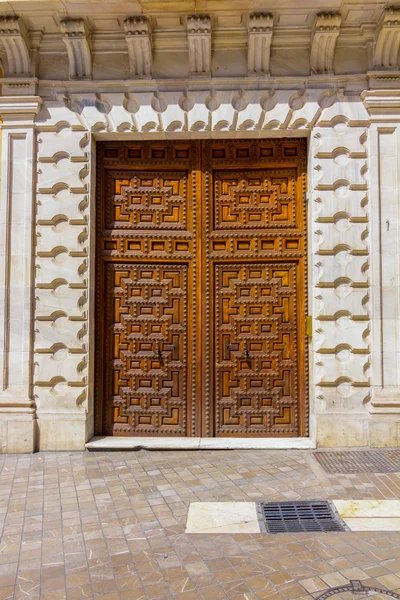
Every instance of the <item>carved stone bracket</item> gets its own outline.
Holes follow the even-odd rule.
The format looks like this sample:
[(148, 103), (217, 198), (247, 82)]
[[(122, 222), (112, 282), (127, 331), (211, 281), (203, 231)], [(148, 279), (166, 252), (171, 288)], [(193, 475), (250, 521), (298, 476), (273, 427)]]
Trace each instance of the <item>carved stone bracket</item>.
[(137, 17), (128, 17), (124, 22), (125, 37), (128, 49), (130, 67), (131, 75), (143, 78), (151, 78), (152, 72), (152, 56), (151, 33), (151, 27), (147, 18), (143, 16)]
[(5, 66), (5, 75), (10, 76), (24, 76), (31, 74), (30, 53), (30, 46), (27, 33), (23, 23), (18, 17), (0, 17), (0, 40), (4, 48), (6, 54), (7, 62)]
[(250, 15), (248, 29), (248, 75), (252, 74), (269, 75), (270, 55), (273, 27), (273, 17), (269, 14), (254, 13)]
[(338, 35), (340, 31), (341, 17), (340, 13), (321, 13), (316, 16), (313, 28), (312, 36), (310, 62), (311, 73), (322, 74), (330, 74), (334, 72), (333, 63), (336, 44)]
[(203, 76), (209, 76), (211, 72), (211, 20), (209, 16), (205, 15), (194, 15), (187, 18), (187, 24), (190, 75)]
[(374, 51), (374, 67), (380, 69), (398, 69), (398, 57), (400, 45), (400, 9), (396, 8), (385, 9), (378, 31)]
[(92, 60), (88, 36), (83, 19), (67, 19), (60, 22), (60, 27), (62, 34), (62, 38), (67, 50), (69, 62), (69, 73), (71, 79), (82, 78), (92, 78)]

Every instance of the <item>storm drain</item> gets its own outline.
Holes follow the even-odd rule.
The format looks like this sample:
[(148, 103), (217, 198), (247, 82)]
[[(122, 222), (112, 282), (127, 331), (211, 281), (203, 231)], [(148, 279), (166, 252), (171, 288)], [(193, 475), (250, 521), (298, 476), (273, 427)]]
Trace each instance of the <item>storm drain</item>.
[(368, 472), (373, 473), (379, 473), (400, 472), (400, 450), (367, 450), (365, 451), (332, 451), (314, 452), (313, 455), (327, 473), (333, 474), (338, 473), (346, 474)]
[(291, 502), (287, 501), (285, 502), (271, 502), (258, 504), (258, 512), (261, 530), (271, 534), (280, 533), (309, 532), (337, 532), (350, 531), (340, 517), (332, 503), (328, 501), (307, 501)]

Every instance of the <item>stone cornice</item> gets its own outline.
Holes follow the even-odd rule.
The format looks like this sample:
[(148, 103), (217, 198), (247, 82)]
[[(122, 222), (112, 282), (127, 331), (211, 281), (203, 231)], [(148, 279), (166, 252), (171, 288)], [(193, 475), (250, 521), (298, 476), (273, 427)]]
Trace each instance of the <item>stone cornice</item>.
[(43, 100), (38, 96), (0, 96), (0, 117), (3, 122), (1, 127), (3, 128), (26, 127), (33, 126), (36, 115), (38, 114)]
[(366, 109), (371, 116), (372, 119), (383, 120), (387, 121), (390, 116), (396, 121), (400, 120), (400, 90), (392, 89), (394, 90), (367, 90), (361, 93), (361, 98)]
[(97, 91), (108, 93), (112, 91), (137, 93), (143, 91), (186, 90), (211, 89), (220, 90), (235, 90), (239, 88), (264, 91), (274, 88), (291, 90), (305, 87), (309, 89), (329, 89), (344, 88), (359, 94), (368, 87), (368, 78), (366, 74), (355, 74), (342, 76), (326, 75), (300, 76), (262, 77), (255, 75), (246, 78), (240, 77), (222, 77), (158, 78), (148, 80), (126, 79), (80, 80), (54, 80), (42, 79), (38, 81), (40, 96), (45, 97), (51, 96), (57, 91), (68, 91), (72, 93), (88, 93)]

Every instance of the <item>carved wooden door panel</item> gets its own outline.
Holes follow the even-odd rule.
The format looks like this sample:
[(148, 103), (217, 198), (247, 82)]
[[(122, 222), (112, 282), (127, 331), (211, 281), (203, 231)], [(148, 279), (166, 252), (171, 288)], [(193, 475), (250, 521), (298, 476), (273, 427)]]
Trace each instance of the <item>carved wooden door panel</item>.
[(287, 436), (308, 435), (306, 406), (307, 372), (305, 326), (307, 281), (306, 276), (306, 207), (304, 202), (306, 149), (304, 140), (205, 141), (137, 142), (98, 143), (98, 167), (96, 317), (96, 433), (113, 435), (208, 436)]
[(138, 144), (98, 144), (100, 205), (98, 213), (97, 334), (98, 345), (103, 351), (98, 361), (97, 378), (97, 394), (103, 397), (103, 412), (97, 410), (97, 431), (117, 435), (166, 435), (183, 436), (199, 434), (197, 399), (200, 393), (196, 385), (196, 339), (197, 321), (196, 298), (196, 188), (198, 151), (196, 145), (179, 142), (159, 144), (145, 142)]
[(205, 247), (206, 297), (205, 339), (206, 359), (204, 366), (205, 393), (203, 430), (205, 435), (228, 436), (287, 436), (306, 435), (306, 350), (305, 327), (306, 303), (306, 267), (305, 144), (302, 140), (280, 140), (275, 142), (261, 141), (208, 142), (204, 148), (204, 182), (207, 205), (205, 219), (206, 241)]

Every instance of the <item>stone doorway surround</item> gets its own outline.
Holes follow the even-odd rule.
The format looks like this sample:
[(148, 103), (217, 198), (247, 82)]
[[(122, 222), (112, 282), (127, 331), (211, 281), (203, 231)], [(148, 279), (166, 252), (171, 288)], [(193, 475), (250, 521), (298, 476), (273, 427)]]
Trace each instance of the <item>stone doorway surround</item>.
[[(390, 32), (392, 13), (387, 8), (372, 56), (369, 72), (359, 75), (333, 75), (333, 56), (324, 55), (328, 62), (320, 68), (314, 55), (310, 76), (269, 76), (267, 64), (258, 72), (250, 59), (248, 77), (210, 77), (208, 65), (191, 65), (189, 78), (91, 80), (91, 65), (85, 32), (68, 32), (68, 21), (62, 25), (63, 42), (69, 50), (76, 33), (79, 60), (70, 62), (70, 80), (38, 80), (29, 73), (26, 34), (14, 24), (23, 62), (6, 71), (0, 101), (2, 124), (2, 171), (0, 217), (0, 452), (82, 449), (93, 436), (94, 383), (95, 201), (96, 180), (95, 149), (96, 140), (178, 139), (308, 137), (309, 275), (309, 312), (313, 320), (313, 336), (309, 351), (310, 387), (310, 440), (320, 446), (400, 446), (400, 236), (399, 211), (400, 97), (397, 72), (382, 54), (381, 41)], [(36, 53), (38, 40), (32, 36), (31, 54)], [(129, 59), (135, 56), (133, 45), (129, 45)], [(4, 24), (3, 36), (12, 35)], [(147, 64), (139, 75), (146, 77)]]
[[(26, 437), (27, 422), (31, 422), (32, 436), (24, 448), (33, 447), (34, 426), (38, 424), (41, 449), (79, 449), (93, 434), (93, 370), (94, 244), (95, 140), (100, 139), (243, 137), (309, 135), (310, 237), (310, 310), (313, 317), (314, 335), (310, 352), (311, 437), (321, 446), (397, 444), (396, 397), (388, 399), (383, 386), (377, 386), (380, 365), (385, 372), (385, 386), (398, 375), (380, 355), (386, 345), (375, 344), (375, 386), (371, 392), (369, 381), (370, 306), (368, 270), (369, 258), (375, 261), (375, 282), (381, 261), (386, 265), (380, 277), (388, 277), (392, 243), (398, 243), (398, 231), (384, 223), (384, 243), (380, 259), (378, 251), (369, 253), (369, 245), (379, 247), (380, 232), (368, 230), (368, 188), (370, 183), (376, 196), (385, 191), (375, 209), (375, 221), (378, 225), (383, 202), (395, 209), (394, 178), (398, 136), (397, 125), (373, 123), (375, 106), (380, 103), (382, 94), (369, 92), (361, 99), (332, 90), (302, 88), (298, 90), (196, 91), (189, 96), (179, 91), (98, 94), (87, 92), (42, 102), (36, 97), (2, 97), (4, 178), (3, 193), (15, 202), (21, 197), (21, 170), (16, 168), (30, 156), (33, 164), (37, 159), (36, 224), (35, 332), (30, 327), (33, 312), (25, 311), (25, 321), (13, 316), (21, 313), (14, 301), (25, 287), (29, 308), (29, 261), (25, 260), (26, 275), (6, 260), (11, 293), (4, 305), (7, 341), (6, 363), (11, 360), (11, 350), (25, 371), (26, 388), (19, 390), (21, 401), (18, 407), (12, 381), (2, 383), (2, 424), (8, 423), (9, 449), (16, 443), (18, 423)], [(9, 225), (3, 244), (14, 244), (28, 254), (26, 244), (33, 231), (19, 227), (18, 211), (1, 219)], [(375, 295), (375, 315), (391, 310), (394, 301)], [(387, 341), (392, 336), (398, 344), (393, 322), (382, 321)], [(376, 177), (370, 179), (367, 162), (369, 153)], [(37, 137), (37, 157), (34, 153), (33, 129)], [(390, 296), (396, 288), (385, 287), (382, 292)], [(382, 328), (378, 316), (373, 319), (376, 330)], [(34, 332), (34, 355), (28, 352)], [(33, 360), (35, 368), (34, 381), (29, 376)], [(28, 393), (34, 382), (34, 399)], [(24, 222), (34, 220), (25, 213)], [(385, 179), (378, 178), (384, 168)], [(392, 383), (390, 391), (399, 389)], [(387, 432), (382, 440), (381, 428)], [(11, 249), (3, 249), (6, 257)]]

